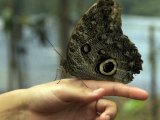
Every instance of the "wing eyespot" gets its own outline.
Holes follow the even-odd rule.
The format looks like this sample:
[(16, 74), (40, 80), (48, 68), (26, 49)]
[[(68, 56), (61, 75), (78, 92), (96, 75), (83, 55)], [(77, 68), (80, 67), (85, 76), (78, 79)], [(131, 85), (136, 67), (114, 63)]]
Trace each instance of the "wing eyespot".
[(99, 68), (99, 72), (104, 75), (109, 76), (110, 76), (116, 73), (117, 69), (118, 66), (116, 61), (113, 59), (108, 59), (104, 61), (105, 62), (100, 63)]

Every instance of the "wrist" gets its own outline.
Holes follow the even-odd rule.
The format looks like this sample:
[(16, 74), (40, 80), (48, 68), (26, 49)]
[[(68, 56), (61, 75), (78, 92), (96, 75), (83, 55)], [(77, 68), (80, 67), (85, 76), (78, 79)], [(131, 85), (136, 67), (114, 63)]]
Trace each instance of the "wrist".
[(0, 95), (0, 119), (3, 120), (22, 120), (24, 119), (20, 119), (26, 115), (27, 107), (27, 97), (26, 90), (24, 89), (22, 90), (16, 90), (11, 92), (5, 93)]

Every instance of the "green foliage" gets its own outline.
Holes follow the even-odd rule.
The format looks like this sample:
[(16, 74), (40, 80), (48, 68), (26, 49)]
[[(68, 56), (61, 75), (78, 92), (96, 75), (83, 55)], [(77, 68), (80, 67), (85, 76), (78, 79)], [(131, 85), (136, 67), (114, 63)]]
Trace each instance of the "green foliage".
[(47, 14), (50, 13), (54, 13), (56, 11), (57, 5), (57, 0), (44, 0), (46, 1), (42, 0), (25, 0), (24, 3), (25, 1), (25, 6), (26, 10), (25, 8), (26, 13), (31, 14), (38, 14), (43, 13)]
[[(147, 16), (160, 16), (160, 9), (159, 4), (160, 6), (160, 0), (117, 0), (121, 5), (123, 8), (123, 13), (126, 14), (144, 15)], [(58, 8), (57, 4), (58, 0), (24, 0), (20, 0), (23, 2), (24, 6), (23, 10), (22, 10), (24, 14), (36, 14), (43, 13), (47, 14), (49, 13), (53, 14), (57, 14), (59, 9)], [(69, 1), (69, 5), (71, 13), (72, 14), (77, 14), (76, 11), (80, 11), (80, 14), (84, 13), (84, 11), (86, 11), (89, 6), (90, 6), (97, 0), (67, 0)], [(8, 0), (0, 0), (0, 11), (3, 11), (4, 7)], [(80, 2), (78, 1), (83, 1), (83, 6), (78, 4), (76, 4)], [(16, 0), (11, 0), (12, 2)], [(63, 10), (63, 5), (62, 8)]]
[(136, 112), (140, 110), (145, 106), (145, 102), (133, 100), (129, 100), (131, 101), (128, 101), (124, 104), (123, 109), (124, 113), (125, 112), (131, 113)]
[(5, 0), (0, 0), (0, 11), (2, 12), (0, 12), (2, 15), (3, 8), (4, 10)]
[(116, 120), (153, 120), (151, 119), (150, 108), (150, 102), (149, 100), (145, 101), (140, 101), (128, 99), (122, 98), (124, 99), (118, 99), (119, 103), (118, 105), (119, 109), (118, 114), (116, 118)]
[(138, 15), (151, 16), (160, 16), (160, 9), (159, 4), (160, 6), (160, 0), (116, 0), (120, 2), (120, 3), (123, 7), (123, 13), (126, 14), (134, 14)]

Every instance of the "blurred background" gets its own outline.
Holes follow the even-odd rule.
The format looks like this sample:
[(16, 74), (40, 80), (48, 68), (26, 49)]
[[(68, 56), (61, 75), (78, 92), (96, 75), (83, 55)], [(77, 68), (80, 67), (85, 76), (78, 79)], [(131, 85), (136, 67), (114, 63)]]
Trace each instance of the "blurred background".
[[(0, 93), (20, 88), (25, 88), (55, 80), (58, 72), (59, 64), (59, 56), (53, 48), (49, 41), (54, 45), (56, 50), (63, 54), (66, 48), (67, 42), (75, 24), (85, 12), (96, 0), (26, 0), (0, 0)], [(122, 17), (123, 27), (124, 34), (128, 35), (131, 40), (135, 43), (142, 55), (144, 61), (143, 70), (140, 75), (136, 75), (134, 80), (131, 84), (132, 86), (136, 86), (147, 90), (150, 94), (150, 98), (145, 102), (136, 101), (124, 98), (119, 98), (116, 97), (108, 99), (113, 99), (117, 102), (119, 109), (119, 113), (116, 120), (160, 120), (160, 115), (159, 117), (160, 109), (159, 107), (160, 103), (160, 83), (160, 68), (160, 61), (157, 59), (160, 59), (160, 6), (159, 8), (160, 0), (117, 0), (123, 8)]]

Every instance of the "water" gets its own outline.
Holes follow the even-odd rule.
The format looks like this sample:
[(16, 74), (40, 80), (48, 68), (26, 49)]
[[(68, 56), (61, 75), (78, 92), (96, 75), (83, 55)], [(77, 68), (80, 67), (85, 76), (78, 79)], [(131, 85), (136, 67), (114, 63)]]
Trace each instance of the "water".
[[(140, 75), (136, 75), (134, 81), (130, 84), (135, 86), (140, 87), (148, 91), (150, 90), (151, 75), (150, 64), (148, 59), (149, 51), (148, 28), (151, 24), (152, 25), (156, 26), (156, 36), (157, 59), (158, 63), (157, 64), (158, 68), (159, 68), (160, 65), (159, 59), (160, 55), (159, 49), (160, 49), (160, 18), (154, 18), (135, 16), (123, 16), (123, 30), (126, 35), (135, 43), (139, 50), (142, 55), (144, 62), (143, 66), (143, 70)], [(26, 41), (27, 41), (26, 46), (29, 50), (25, 60), (28, 64), (28, 65), (24, 67), (28, 70), (28, 77), (27, 81), (25, 81), (26, 86), (31, 86), (44, 83), (49, 82), (55, 79), (58, 63), (58, 55), (53, 51), (52, 47), (49, 47), (45, 48), (41, 46), (36, 41), (37, 37), (33, 35), (31, 31), (26, 27), (24, 32)], [(5, 36), (2, 31), (2, 25), (0, 21), (0, 75), (0, 90), (6, 90), (7, 86), (7, 81), (8, 67), (7, 60), (8, 62), (7, 55), (7, 44)], [(48, 24), (49, 37), (51, 41), (57, 44), (58, 36), (56, 23), (55, 25), (54, 22)], [(157, 81), (158, 89), (160, 86), (160, 74), (157, 75)], [(160, 69), (159, 69), (158, 70), (158, 74), (159, 73)], [(58, 45), (57, 48), (58, 50)], [(160, 89), (159, 92), (160, 94)]]

